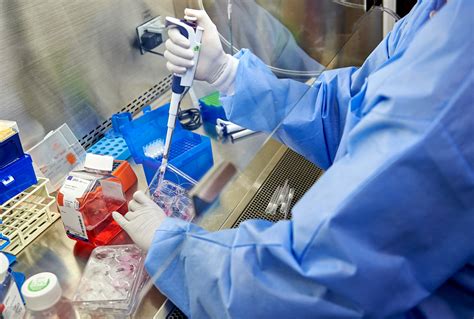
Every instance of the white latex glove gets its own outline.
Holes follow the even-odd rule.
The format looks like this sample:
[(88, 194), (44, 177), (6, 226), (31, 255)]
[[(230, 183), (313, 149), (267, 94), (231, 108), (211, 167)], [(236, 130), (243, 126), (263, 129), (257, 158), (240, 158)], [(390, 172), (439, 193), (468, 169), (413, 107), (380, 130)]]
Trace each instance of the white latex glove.
[[(207, 82), (222, 91), (228, 91), (234, 82), (238, 64), (237, 59), (225, 53), (221, 44), (218, 31), (215, 25), (204, 10), (185, 9), (185, 16), (191, 18), (195, 18), (198, 25), (204, 28), (201, 50), (195, 75), (195, 79)], [(188, 69), (194, 66), (194, 53), (190, 46), (189, 40), (182, 35), (177, 28), (171, 28), (168, 32), (169, 38), (166, 42), (166, 50), (164, 55), (167, 60), (167, 67), (170, 72), (181, 75), (185, 73)]]
[(133, 196), (133, 200), (128, 204), (129, 212), (124, 216), (117, 212), (113, 212), (113, 218), (128, 234), (137, 246), (147, 251), (150, 248), (155, 232), (166, 217), (166, 216), (162, 209), (151, 199), (141, 191), (137, 191)]

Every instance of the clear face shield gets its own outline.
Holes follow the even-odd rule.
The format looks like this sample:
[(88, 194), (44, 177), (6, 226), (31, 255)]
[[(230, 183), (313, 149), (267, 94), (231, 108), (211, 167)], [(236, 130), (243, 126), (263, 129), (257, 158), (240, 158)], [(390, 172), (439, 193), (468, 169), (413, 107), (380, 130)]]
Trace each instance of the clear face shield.
[[(205, 176), (198, 180), (171, 164), (166, 183), (161, 186), (156, 177), (150, 185), (149, 194), (171, 216), (181, 216), (184, 220), (193, 221), (211, 232), (229, 226), (229, 216), (242, 199), (239, 194), (251, 195), (259, 180), (266, 178), (259, 173), (267, 168), (261, 164), (279, 160), (271, 155), (283, 153), (287, 149), (278, 133), (283, 122), (295, 112), (302, 103), (308, 103), (306, 98), (322, 73), (326, 70), (349, 66), (359, 66), (383, 38), (384, 26), (388, 21), (394, 22), (397, 17), (389, 10), (377, 6), (366, 12), (362, 1), (278, 1), (212, 1), (201, 0), (188, 2), (174, 2), (174, 9), (178, 16), (188, 7), (205, 10), (216, 25), (225, 51), (237, 56), (242, 49), (247, 49), (257, 56), (278, 79), (301, 82), (299, 90), (286, 99), (263, 99), (257, 102), (257, 108), (267, 110), (264, 116), (258, 112), (246, 114), (249, 120), (264, 130), (255, 131), (230, 121), (226, 118), (218, 118), (215, 125), (205, 125), (195, 132), (211, 137), (213, 166)], [(264, 201), (268, 202), (266, 210), (273, 213), (259, 216), (274, 221), (280, 218), (291, 218), (291, 207), (306, 190), (297, 191), (286, 179), (280, 182)], [(196, 81), (190, 94), (199, 97), (213, 92), (212, 88)], [(169, 203), (178, 202), (183, 212), (171, 209)], [(191, 210), (182, 202), (194, 205)], [(168, 194), (178, 194), (173, 198), (166, 198)], [(274, 214), (278, 209), (282, 211), (282, 216)]]
[[(264, 98), (254, 97), (255, 107), (246, 113), (246, 121), (264, 129), (256, 132), (236, 123), (227, 122), (223, 119), (210, 129), (231, 131), (224, 139), (218, 132), (210, 133), (214, 165), (202, 179), (196, 181), (172, 167), (174, 180), (182, 184), (177, 187), (168, 183), (161, 185), (152, 182), (149, 193), (169, 214), (198, 225), (208, 231), (216, 231), (227, 228), (234, 228), (247, 219), (264, 219), (274, 222), (291, 218), (291, 208), (317, 180), (324, 173), (321, 169), (292, 150), (284, 144), (285, 136), (281, 132), (282, 127), (302, 106), (311, 107), (308, 102), (320, 76), (327, 70), (350, 66), (360, 66), (382, 39), (387, 29), (393, 25), (398, 17), (389, 10), (377, 7), (366, 12), (362, 1), (275, 1), (259, 0), (231, 1), (200, 0), (190, 3), (175, 2), (175, 12), (180, 13), (187, 7), (206, 10), (219, 31), (224, 50), (230, 54), (239, 56), (242, 49), (248, 49), (264, 63), (264, 68), (272, 72), (277, 81), (298, 81), (299, 90), (283, 98)], [(192, 205), (191, 209), (180, 204), (171, 209), (165, 203), (167, 193), (180, 194), (171, 200)], [(194, 84), (194, 93), (201, 91), (212, 94), (212, 88), (202, 88), (198, 82)], [(150, 275), (154, 283), (164, 272), (163, 268)], [(180, 248), (161, 265), (168, 265), (178, 256)], [(168, 300), (162, 309), (179, 312)], [(233, 129), (244, 133), (241, 138), (233, 138)], [(291, 178), (296, 175), (303, 176), (298, 184)], [(249, 71), (247, 81), (257, 81)], [(197, 133), (209, 134), (209, 130), (204, 127)], [(244, 107), (234, 104), (233, 108)], [(182, 210), (175, 212), (179, 206)]]
[[(298, 81), (299, 91), (286, 98), (274, 99), (266, 98), (256, 101), (255, 108), (263, 111), (247, 112), (247, 120), (266, 130), (245, 134), (240, 138), (233, 138), (231, 133), (224, 138), (205, 126), (196, 132), (211, 136), (213, 166), (203, 178), (196, 180), (171, 165), (170, 179), (158, 185), (156, 176), (149, 189), (149, 195), (170, 215), (196, 224), (209, 231), (237, 227), (244, 220), (250, 218), (265, 219), (274, 222), (285, 219), (291, 219), (291, 208), (317, 180), (323, 174), (322, 170), (284, 145), (285, 138), (280, 129), (304, 104), (308, 107), (309, 96), (319, 77), (327, 70), (349, 66), (359, 66), (383, 38), (385, 24), (389, 21), (393, 24), (395, 17), (389, 12), (376, 7), (366, 12), (362, 2), (336, 1), (230, 1), (199, 1), (193, 3), (195, 8), (205, 9), (217, 26), (224, 49), (230, 54), (239, 55), (240, 50), (247, 48), (261, 60), (279, 81)], [(245, 132), (248, 128), (223, 120), (216, 124), (218, 131), (220, 124), (230, 131)], [(180, 13), (191, 4), (175, 3), (175, 12)], [(291, 182), (294, 174), (306, 175), (303, 183)], [(159, 269), (151, 276), (153, 282), (160, 277), (165, 269)], [(163, 265), (168, 265), (180, 253), (178, 249)], [(275, 175), (270, 172), (286, 171)]]

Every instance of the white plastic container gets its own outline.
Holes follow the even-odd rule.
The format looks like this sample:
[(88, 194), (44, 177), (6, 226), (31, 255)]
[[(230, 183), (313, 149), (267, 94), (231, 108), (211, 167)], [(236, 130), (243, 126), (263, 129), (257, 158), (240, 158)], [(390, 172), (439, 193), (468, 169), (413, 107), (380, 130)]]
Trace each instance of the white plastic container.
[(37, 175), (44, 176), (50, 180), (51, 185), (48, 185), (48, 192), (54, 192), (59, 188), (69, 172), (82, 166), (84, 163), (86, 152), (66, 123), (62, 126), (46, 135), (44, 139), (33, 147), (27, 152), (32, 157)]
[(22, 318), (25, 313), (25, 308), (22, 301), (17, 285), (8, 271), (9, 266), (9, 262), (7, 257), (2, 253), (0, 253), (0, 302), (3, 307), (0, 310), (1, 318), (9, 319), (12, 318)]
[(29, 319), (56, 319), (69, 318), (73, 319), (78, 317), (71, 302), (66, 298), (62, 297), (62, 290), (59, 284), (58, 279), (53, 273), (46, 272), (35, 275), (27, 279), (23, 285), (21, 290), (25, 300), (27, 308), (27, 311), (24, 318)]
[(148, 279), (148, 277), (144, 269), (145, 253), (135, 245), (118, 245), (114, 246), (104, 246), (95, 248), (92, 252), (81, 279), (73, 299), (73, 303), (81, 314), (81, 317), (90, 315), (93, 318), (130, 318), (135, 311), (140, 301), (142, 291)]

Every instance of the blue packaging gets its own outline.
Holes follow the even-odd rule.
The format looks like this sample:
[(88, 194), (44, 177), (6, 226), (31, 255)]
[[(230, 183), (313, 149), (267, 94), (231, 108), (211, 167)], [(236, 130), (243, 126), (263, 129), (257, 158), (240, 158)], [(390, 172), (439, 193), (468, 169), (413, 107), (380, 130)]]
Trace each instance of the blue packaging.
[(19, 135), (20, 134), (16, 133), (5, 140), (0, 142), (0, 169), (4, 168), (13, 162), (23, 157), (24, 153), (20, 140)]
[(202, 120), (207, 123), (214, 125), (218, 124), (217, 123), (217, 119), (227, 120), (227, 118), (223, 107), (220, 101), (220, 95), (218, 91), (214, 93), (209, 95), (200, 99), (199, 98), (199, 103), (201, 112)]
[(36, 175), (35, 175), (34, 171), (31, 157), (26, 154), (19, 159), (9, 165), (5, 167), (0, 169), (0, 204), (2, 204), (13, 197), (25, 190), (29, 187), (37, 183)]
[[(145, 156), (144, 151), (144, 147), (160, 139), (164, 143), (166, 137), (169, 105), (168, 104), (155, 110), (147, 112), (140, 117), (131, 122), (123, 124), (121, 131), (131, 153), (136, 163), (143, 164), (144, 170), (148, 184), (150, 184), (161, 163), (161, 158), (157, 159), (153, 159)], [(213, 161), (211, 143), (209, 138), (184, 130), (178, 123), (175, 128), (170, 152), (169, 163), (194, 179), (198, 180), (213, 166)]]

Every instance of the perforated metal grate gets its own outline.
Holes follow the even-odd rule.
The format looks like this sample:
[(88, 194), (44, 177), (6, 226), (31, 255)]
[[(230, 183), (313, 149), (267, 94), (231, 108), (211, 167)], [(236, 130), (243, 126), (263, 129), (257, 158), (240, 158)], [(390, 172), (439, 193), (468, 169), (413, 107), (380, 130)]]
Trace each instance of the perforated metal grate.
[(177, 308), (175, 306), (173, 310), (167, 317), (167, 319), (184, 319), (188, 318)]
[[(279, 185), (282, 186), (288, 179), (290, 187), (295, 188), (295, 197), (291, 204), (291, 208), (314, 184), (322, 175), (323, 171), (300, 155), (291, 150), (287, 150), (280, 160), (271, 172), (258, 191), (244, 210), (233, 226), (234, 229), (239, 226), (241, 222), (251, 219), (265, 219), (271, 221), (277, 221), (283, 219), (284, 215), (279, 212), (274, 215), (268, 215), (264, 213), (266, 207), (271, 197)], [(175, 307), (172, 312), (168, 314), (167, 319), (185, 319), (187, 318), (179, 309)]]
[[(275, 215), (269, 215), (264, 212), (271, 198), (278, 186), (283, 186), (286, 180), (288, 180), (289, 186), (295, 189), (295, 195), (291, 205), (291, 210), (295, 203), (300, 200), (303, 195), (310, 189), (323, 173), (323, 171), (307, 160), (302, 156), (291, 150), (287, 150), (258, 191), (244, 210), (236, 222), (233, 227), (238, 227), (241, 222), (251, 219), (263, 219), (275, 222), (284, 218), (284, 215), (278, 211)], [(291, 212), (288, 217), (291, 218)]]
[[(140, 112), (144, 106), (148, 105), (167, 91), (169, 90), (171, 83), (172, 76), (170, 75), (163, 79), (157, 84), (140, 96), (121, 109), (119, 112), (129, 112), (134, 115)], [(106, 131), (108, 131), (112, 126), (111, 119), (107, 119), (95, 129), (91, 131), (80, 140), (81, 145), (86, 149), (87, 149), (93, 145), (103, 137)]]

